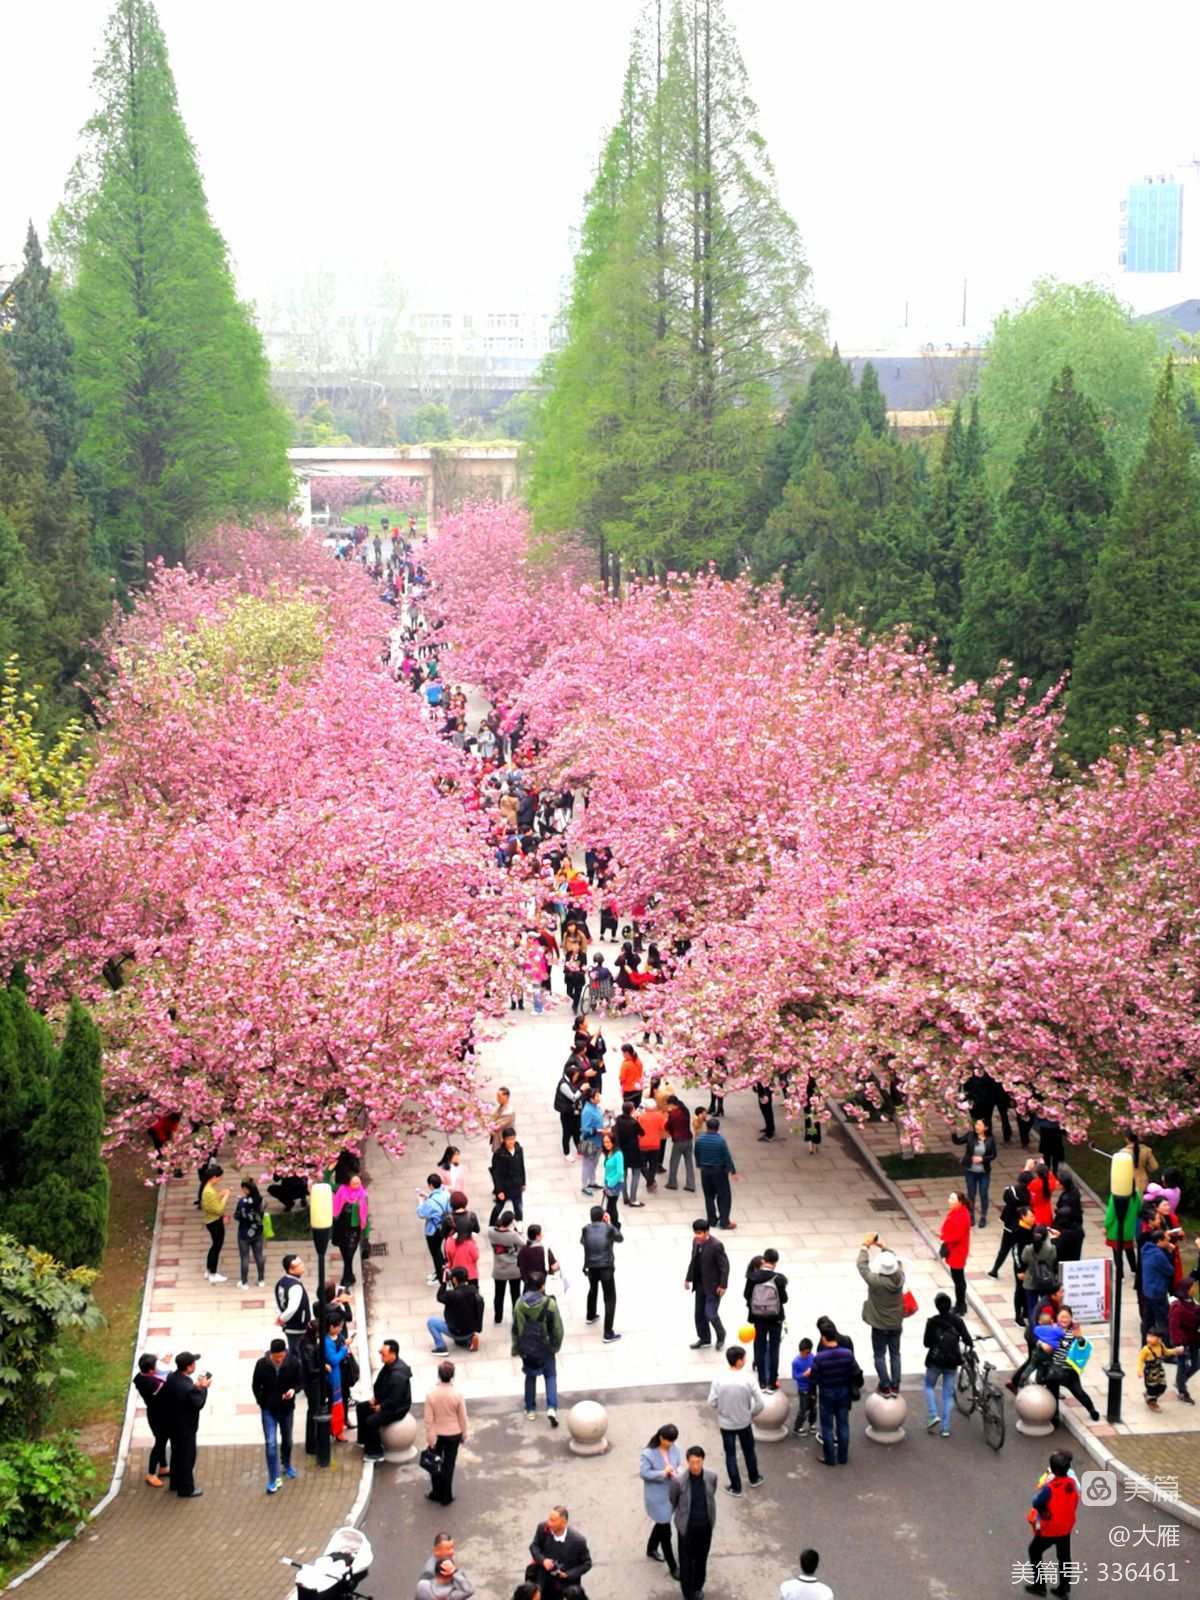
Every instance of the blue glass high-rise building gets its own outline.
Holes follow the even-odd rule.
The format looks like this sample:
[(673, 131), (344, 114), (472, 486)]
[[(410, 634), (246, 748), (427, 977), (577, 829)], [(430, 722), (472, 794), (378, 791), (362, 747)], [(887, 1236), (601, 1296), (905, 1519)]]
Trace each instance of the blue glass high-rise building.
[(1148, 178), (1130, 184), (1121, 211), (1119, 263), (1129, 273), (1179, 273), (1182, 268), (1185, 185), (1175, 174)]

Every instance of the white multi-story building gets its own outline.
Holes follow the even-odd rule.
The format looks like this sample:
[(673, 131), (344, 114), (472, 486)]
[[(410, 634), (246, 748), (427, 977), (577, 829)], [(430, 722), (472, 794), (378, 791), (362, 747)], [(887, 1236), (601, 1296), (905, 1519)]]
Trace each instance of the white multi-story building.
[(1194, 159), (1131, 181), (1119, 204), (1118, 259), (1120, 292), (1139, 310), (1189, 298), (1200, 293), (1200, 159)]

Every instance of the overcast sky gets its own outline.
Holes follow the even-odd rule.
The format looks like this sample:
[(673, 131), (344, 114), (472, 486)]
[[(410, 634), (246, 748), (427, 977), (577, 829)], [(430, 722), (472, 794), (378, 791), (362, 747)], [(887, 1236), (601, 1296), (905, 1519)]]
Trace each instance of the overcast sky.
[[(951, 336), (968, 279), (968, 328), (977, 329), (1042, 273), (1116, 281), (1117, 204), (1127, 179), (1200, 155), (1200, 133), (1188, 76), (1200, 19), (1191, 0), (921, 0), (729, 0), (785, 203), (798, 221), (832, 329), (846, 347), (870, 345), (902, 323), (907, 300), (914, 335)], [(322, 266), (394, 265), (414, 301), (430, 308), (555, 309), (569, 260), (569, 235), (618, 95), (638, 0), (195, 0), (158, 0), (185, 119), (199, 152), (213, 216), (229, 242), (244, 292), (267, 304), (280, 275)], [(18, 257), (28, 215), (42, 228), (57, 202), (90, 101), (88, 78), (109, 0), (2, 1), (6, 84), (0, 102), (0, 265)]]

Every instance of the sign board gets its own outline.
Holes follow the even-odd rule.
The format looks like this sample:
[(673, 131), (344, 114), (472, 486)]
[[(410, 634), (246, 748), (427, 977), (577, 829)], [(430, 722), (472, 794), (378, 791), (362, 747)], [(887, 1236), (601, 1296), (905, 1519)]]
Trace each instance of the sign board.
[(1097, 1323), (1107, 1321), (1109, 1316), (1109, 1290), (1112, 1266), (1108, 1258), (1060, 1262), (1063, 1290), (1063, 1303), (1071, 1307), (1078, 1323)]

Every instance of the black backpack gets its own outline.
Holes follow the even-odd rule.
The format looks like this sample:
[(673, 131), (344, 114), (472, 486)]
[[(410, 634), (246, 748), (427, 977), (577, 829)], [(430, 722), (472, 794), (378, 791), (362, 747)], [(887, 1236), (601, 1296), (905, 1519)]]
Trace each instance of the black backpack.
[(959, 1367), (961, 1360), (960, 1332), (947, 1320), (941, 1320), (934, 1330), (934, 1338), (929, 1350), (929, 1357), (934, 1366), (947, 1369)]
[(550, 1353), (549, 1341), (543, 1318), (547, 1301), (543, 1301), (536, 1314), (532, 1310), (528, 1311), (517, 1344), (518, 1353), (532, 1365), (545, 1365)]

